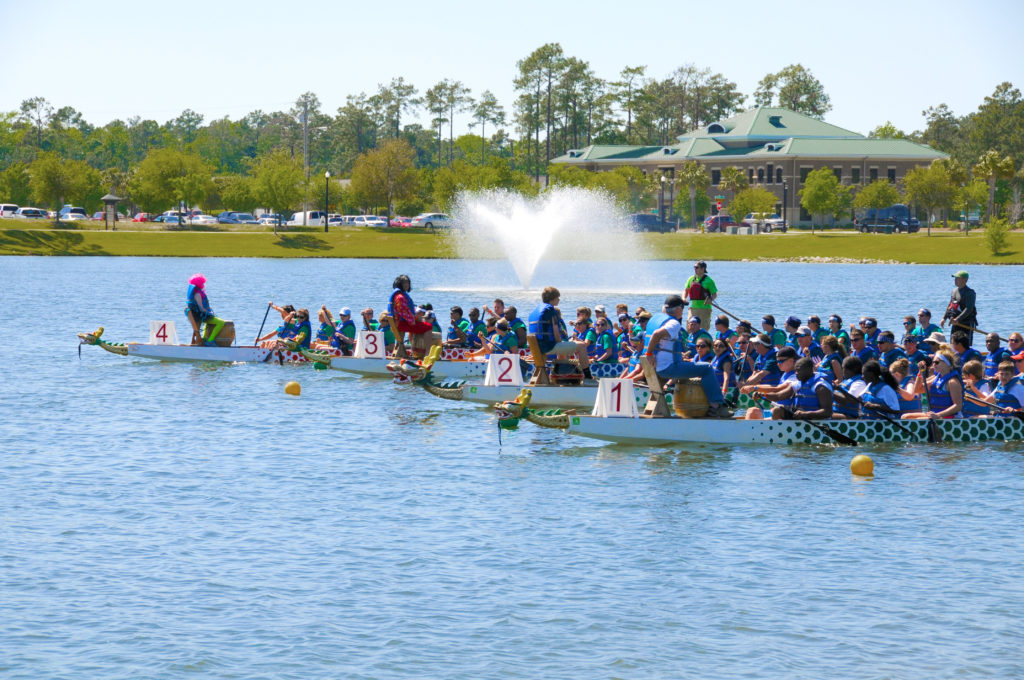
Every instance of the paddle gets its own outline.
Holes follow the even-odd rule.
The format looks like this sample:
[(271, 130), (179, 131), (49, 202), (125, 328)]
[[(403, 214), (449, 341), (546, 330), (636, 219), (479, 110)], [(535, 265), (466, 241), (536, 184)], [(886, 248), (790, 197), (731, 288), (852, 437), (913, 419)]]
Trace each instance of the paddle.
[[(942, 441), (942, 435), (934, 418), (929, 417), (927, 420), (928, 443), (938, 443)], [(928, 369), (926, 364), (922, 370), (925, 390), (930, 405), (931, 401), (931, 395), (928, 389)], [(921, 412), (926, 413), (923, 403)]]
[(713, 301), (711, 301), (710, 304), (717, 309), (733, 319), (738, 322), (741, 322), (742, 320), (736, 316), (724, 309)]
[[(842, 444), (852, 446), (857, 446), (859, 442), (831, 428), (811, 420), (799, 419), (794, 419), (806, 424), (817, 429), (836, 442)], [(783, 406), (784, 410), (792, 417), (794, 411), (791, 407)], [(757, 403), (759, 393), (755, 391), (751, 396)]]
[(273, 303), (269, 302), (266, 310), (264, 318), (262, 322), (258, 333), (254, 342), (254, 345), (258, 343), (259, 339), (262, 335), (262, 331), (269, 314), (270, 309), (273, 307)]
[[(910, 437), (914, 436), (913, 432), (908, 428), (900, 423), (898, 419), (892, 414), (882, 411), (872, 409), (872, 412), (877, 413), (882, 417), (894, 425)], [(835, 388), (847, 396), (856, 400), (862, 405), (866, 406), (866, 402), (860, 397), (854, 395), (840, 385)]]
[[(986, 332), (977, 328), (953, 321), (952, 325), (969, 330), (973, 332), (977, 333), (988, 336), (990, 334)], [(1007, 342), (1009, 341), (997, 335), (998, 340), (1001, 342)]]
[(1024, 411), (1020, 410), (1016, 410), (1004, 411), (1003, 408), (980, 399), (964, 394), (964, 399), (979, 406), (986, 407), (1001, 414), (1012, 415), (1017, 418), (1024, 419)]

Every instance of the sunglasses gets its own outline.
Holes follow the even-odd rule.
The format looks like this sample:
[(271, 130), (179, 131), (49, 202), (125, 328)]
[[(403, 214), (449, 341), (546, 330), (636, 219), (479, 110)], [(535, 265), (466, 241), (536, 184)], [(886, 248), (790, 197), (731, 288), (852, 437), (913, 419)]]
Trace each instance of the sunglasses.
[(1014, 338), (1010, 338), (1008, 342), (1017, 344), (1023, 342), (1024, 342), (1024, 340)]
[(709, 346), (708, 344), (704, 343), (698, 343), (697, 342), (696, 347), (701, 348), (708, 348)]

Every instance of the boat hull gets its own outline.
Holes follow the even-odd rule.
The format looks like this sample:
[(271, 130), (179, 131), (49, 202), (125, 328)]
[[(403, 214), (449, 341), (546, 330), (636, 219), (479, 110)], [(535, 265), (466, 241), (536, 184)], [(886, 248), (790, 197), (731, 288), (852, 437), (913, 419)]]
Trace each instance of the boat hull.
[(127, 356), (164, 361), (197, 362), (219, 362), (224, 363), (247, 362), (258, 362), (266, 360), (272, 351), (265, 348), (252, 346), (211, 347), (187, 345), (159, 345), (130, 342), (125, 344), (127, 351)]
[[(668, 446), (683, 443), (795, 445), (804, 444), (835, 444), (829, 436), (812, 425), (801, 421), (658, 418), (606, 418), (579, 415), (570, 417), (567, 431), (572, 434), (618, 443)], [(1017, 418), (992, 417), (988, 418), (968, 418), (936, 421), (942, 442), (1004, 441), (1024, 439), (1024, 421)], [(899, 421), (910, 431), (911, 436), (887, 420), (816, 421), (861, 443), (910, 442), (928, 442), (927, 421)]]
[[(591, 409), (596, 401), (598, 388), (594, 386), (526, 386), (520, 387), (502, 386), (462, 385), (462, 400), (490, 405), (515, 399), (524, 387), (531, 390), (531, 405), (544, 408), (557, 407), (569, 409)], [(650, 398), (650, 391), (646, 386), (634, 385), (634, 394), (639, 411), (643, 411)], [(733, 389), (729, 396), (734, 400), (738, 399), (737, 408), (745, 409), (755, 404), (745, 395), (739, 395)], [(666, 402), (671, 408), (673, 395), (670, 391), (666, 396)]]

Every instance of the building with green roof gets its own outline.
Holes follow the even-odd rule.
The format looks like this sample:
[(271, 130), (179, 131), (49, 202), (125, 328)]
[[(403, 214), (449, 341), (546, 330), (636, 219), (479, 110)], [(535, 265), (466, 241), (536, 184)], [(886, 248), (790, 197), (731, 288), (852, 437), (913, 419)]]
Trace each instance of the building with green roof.
[[(862, 185), (882, 178), (894, 183), (901, 181), (908, 170), (948, 156), (929, 147), (904, 139), (875, 139), (784, 108), (758, 107), (680, 135), (676, 144), (665, 146), (594, 145), (568, 151), (550, 162), (578, 166), (592, 171), (608, 170), (621, 165), (637, 166), (647, 173), (656, 173), (662, 177), (666, 195), (659, 197), (663, 212), (673, 199), (675, 169), (686, 161), (697, 160), (705, 166), (711, 179), (710, 196), (720, 195), (731, 196), (719, 186), (722, 170), (728, 166), (745, 170), (750, 184), (772, 191), (780, 198), (777, 209), (792, 224), (809, 223), (812, 217), (800, 206), (799, 193), (809, 172), (822, 167), (830, 167), (843, 184)], [(733, 216), (738, 222), (744, 216)]]

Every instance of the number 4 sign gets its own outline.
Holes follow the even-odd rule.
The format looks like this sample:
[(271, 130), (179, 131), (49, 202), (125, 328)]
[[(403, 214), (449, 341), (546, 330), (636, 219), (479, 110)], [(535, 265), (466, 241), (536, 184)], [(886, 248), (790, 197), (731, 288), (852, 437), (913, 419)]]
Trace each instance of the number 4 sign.
[(508, 386), (521, 387), (523, 383), (518, 354), (491, 354), (488, 358), (488, 362), (484, 382), (484, 386)]
[(591, 415), (599, 417), (617, 417), (638, 418), (638, 410), (632, 380), (626, 379), (602, 378), (599, 382), (597, 399)]
[(179, 344), (177, 339), (175, 323), (172, 321), (150, 321), (150, 330), (149, 343), (158, 345)]
[(357, 338), (354, 358), (362, 358), (385, 359), (384, 333), (379, 331), (359, 331)]

